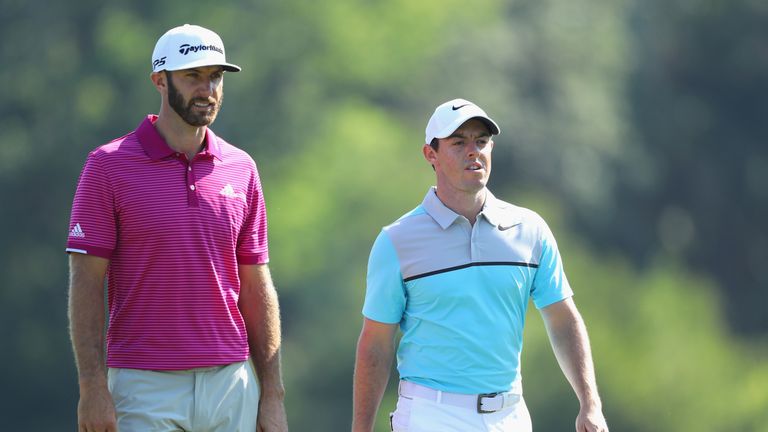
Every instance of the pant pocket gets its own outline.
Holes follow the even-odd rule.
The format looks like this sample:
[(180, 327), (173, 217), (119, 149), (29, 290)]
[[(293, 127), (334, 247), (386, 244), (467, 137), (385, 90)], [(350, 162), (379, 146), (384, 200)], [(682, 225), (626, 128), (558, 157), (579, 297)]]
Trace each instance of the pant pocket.
[(392, 432), (408, 432), (411, 418), (411, 410), (412, 400), (407, 398), (399, 397), (398, 400), (396, 410), (390, 414), (390, 428)]

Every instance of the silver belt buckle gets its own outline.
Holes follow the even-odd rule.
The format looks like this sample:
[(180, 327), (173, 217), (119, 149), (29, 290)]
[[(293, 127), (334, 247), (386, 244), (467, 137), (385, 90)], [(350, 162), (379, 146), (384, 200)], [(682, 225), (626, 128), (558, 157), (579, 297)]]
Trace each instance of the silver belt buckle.
[(477, 412), (481, 414), (493, 413), (498, 411), (503, 408), (503, 400), (500, 409), (488, 410), (484, 410), (482, 405), (483, 399), (488, 398), (495, 398), (501, 394), (501, 392), (494, 392), (496, 393), (491, 393), (479, 394), (477, 398)]

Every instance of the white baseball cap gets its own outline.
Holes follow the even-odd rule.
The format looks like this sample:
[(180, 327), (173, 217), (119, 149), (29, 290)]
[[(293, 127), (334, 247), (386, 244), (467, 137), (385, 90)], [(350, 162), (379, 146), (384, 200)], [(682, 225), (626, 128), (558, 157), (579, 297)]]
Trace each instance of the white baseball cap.
[(152, 64), (153, 72), (158, 72), (164, 70), (173, 71), (198, 67), (220, 65), (227, 71), (238, 72), (242, 69), (238, 66), (226, 62), (224, 46), (222, 41), (218, 34), (208, 29), (195, 25), (185, 24), (181, 26), (172, 28), (158, 39), (152, 55)]
[(426, 127), (426, 143), (430, 144), (434, 138), (445, 138), (449, 136), (466, 121), (473, 118), (477, 118), (485, 123), (489, 129), (492, 135), (498, 135), (500, 132), (498, 125), (479, 107), (473, 103), (464, 99), (454, 99), (438, 106), (435, 110)]

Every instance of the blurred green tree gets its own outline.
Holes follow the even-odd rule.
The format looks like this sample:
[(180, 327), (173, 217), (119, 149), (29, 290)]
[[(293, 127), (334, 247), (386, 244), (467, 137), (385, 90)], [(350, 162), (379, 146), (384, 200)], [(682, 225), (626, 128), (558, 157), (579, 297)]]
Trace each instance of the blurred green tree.
[[(559, 228), (563, 222), (563, 213), (541, 199), (530, 199), (554, 225), (569, 279), (576, 294), (574, 298), (586, 321), (590, 334), (599, 386), (610, 428), (621, 431), (765, 431), (768, 424), (768, 362), (768, 346), (751, 344), (748, 340), (733, 335), (724, 319), (719, 292), (711, 281), (683, 270), (680, 264), (661, 255), (648, 272), (640, 273), (618, 255), (597, 253)], [(560, 372), (548, 343), (541, 318), (531, 308), (528, 315), (523, 363), (525, 393), (533, 416), (535, 430), (570, 430), (578, 410), (578, 403)]]

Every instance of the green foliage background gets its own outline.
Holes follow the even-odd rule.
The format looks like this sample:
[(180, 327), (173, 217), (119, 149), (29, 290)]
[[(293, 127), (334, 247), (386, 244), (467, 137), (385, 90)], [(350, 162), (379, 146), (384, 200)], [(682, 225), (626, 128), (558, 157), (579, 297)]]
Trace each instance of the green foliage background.
[[(549, 221), (559, 241), (568, 275), (591, 334), (600, 388), (612, 431), (768, 431), (768, 278), (763, 270), (768, 257), (768, 152), (765, 148), (768, 83), (768, 5), (758, 0), (643, 1), (426, 0), (178, 2), (82, 2), (39, 5), (19, 0), (0, 0), (0, 82), (4, 83), (0, 108), (0, 186), (5, 198), (1, 207), (0, 322), (6, 354), (0, 357), (4, 430), (71, 431), (75, 426), (77, 384), (67, 333), (65, 240), (71, 199), (84, 158), (89, 150), (131, 130), (160, 104), (148, 78), (153, 44), (166, 29), (189, 21), (217, 30), (226, 43), (228, 59), (244, 67), (243, 73), (226, 75), (226, 103), (213, 129), (250, 153), (259, 164), (269, 209), (271, 266), (280, 294), (284, 325), (284, 365), (290, 425), (296, 432), (349, 430), (354, 349), (360, 326), (368, 250), (379, 229), (416, 205), (434, 179), (420, 152), (424, 125), (435, 105), (458, 96), (478, 102), (500, 123), (491, 186), (497, 196), (540, 212)], [(526, 396), (537, 431), (570, 431), (579, 406), (556, 364), (536, 310), (530, 308), (523, 359)], [(381, 431), (396, 397), (390, 388), (380, 415)]]

